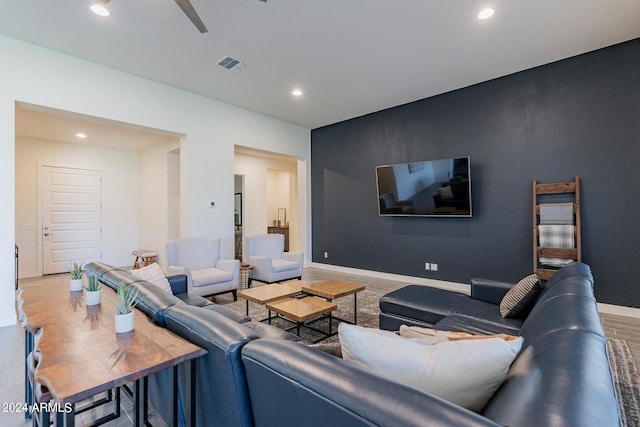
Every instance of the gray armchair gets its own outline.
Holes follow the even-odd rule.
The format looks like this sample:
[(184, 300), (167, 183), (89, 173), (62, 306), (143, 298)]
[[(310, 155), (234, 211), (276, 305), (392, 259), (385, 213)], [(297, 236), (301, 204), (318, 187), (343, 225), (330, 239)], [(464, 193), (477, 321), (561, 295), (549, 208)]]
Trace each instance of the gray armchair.
[(176, 274), (187, 274), (187, 293), (203, 296), (214, 295), (229, 292), (233, 294), (234, 301), (237, 300), (237, 294), (239, 271), (239, 261), (232, 259), (220, 259), (220, 239), (214, 238), (187, 238), (168, 241), (166, 245), (168, 266), (167, 271), (169, 275)]
[(291, 279), (301, 279), (302, 273), (304, 254), (293, 252), (284, 252), (284, 236), (281, 234), (265, 234), (252, 236), (246, 238), (246, 261), (255, 266), (253, 273), (252, 280), (268, 283), (280, 282)]

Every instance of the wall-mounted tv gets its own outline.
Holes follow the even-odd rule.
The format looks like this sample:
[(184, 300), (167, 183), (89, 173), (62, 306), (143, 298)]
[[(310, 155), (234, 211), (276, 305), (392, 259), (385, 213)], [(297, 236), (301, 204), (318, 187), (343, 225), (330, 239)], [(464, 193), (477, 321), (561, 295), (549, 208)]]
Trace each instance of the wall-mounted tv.
[(376, 168), (376, 175), (379, 206), (379, 215), (386, 216), (472, 217), (470, 157), (463, 157), (378, 166)]

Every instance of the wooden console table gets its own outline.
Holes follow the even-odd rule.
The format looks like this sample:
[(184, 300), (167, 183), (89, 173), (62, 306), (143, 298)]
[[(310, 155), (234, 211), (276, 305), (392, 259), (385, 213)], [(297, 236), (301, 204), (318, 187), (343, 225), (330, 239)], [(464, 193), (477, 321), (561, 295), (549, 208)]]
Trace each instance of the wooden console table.
[[(183, 363), (190, 362), (190, 376), (195, 377), (196, 359), (208, 352), (164, 328), (154, 325), (144, 313), (135, 310), (135, 330), (125, 334), (115, 334), (114, 329), (114, 315), (109, 299), (116, 299), (116, 293), (106, 286), (102, 286), (102, 305), (88, 308), (84, 304), (84, 292), (69, 292), (69, 288), (58, 283), (21, 287), (18, 301), (20, 320), (26, 332), (25, 347), (25, 359), (30, 351), (39, 351), (40, 359), (35, 372), (35, 380), (47, 387), (56, 403), (62, 408), (71, 408), (64, 413), (58, 413), (56, 417), (66, 425), (74, 425), (76, 403), (97, 394), (134, 382), (134, 390), (142, 390), (134, 398), (136, 425), (140, 423), (142, 415), (140, 405), (147, 407), (141, 396), (146, 396), (146, 381), (140, 381), (150, 375), (168, 368), (173, 369), (172, 378), (177, 378), (177, 366)], [(195, 387), (191, 388), (189, 397), (191, 402), (191, 421), (195, 425)], [(172, 391), (174, 404), (172, 417), (177, 423), (177, 384)], [(33, 341), (33, 334), (42, 331), (36, 347)]]

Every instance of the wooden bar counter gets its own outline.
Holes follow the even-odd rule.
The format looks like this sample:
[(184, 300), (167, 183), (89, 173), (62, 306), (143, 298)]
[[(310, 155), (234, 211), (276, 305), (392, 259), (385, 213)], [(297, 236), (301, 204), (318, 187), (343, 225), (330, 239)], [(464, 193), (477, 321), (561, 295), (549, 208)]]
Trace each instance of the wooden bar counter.
[(117, 335), (114, 330), (114, 307), (108, 300), (117, 298), (115, 292), (106, 286), (102, 286), (102, 304), (95, 306), (86, 306), (84, 302), (84, 292), (70, 292), (68, 286), (62, 286), (59, 282), (21, 288), (18, 303), (20, 321), (27, 332), (34, 334), (41, 329), (40, 337), (32, 350), (40, 352), (34, 379), (48, 388), (55, 401), (61, 404), (70, 403), (74, 404), (84, 399), (145, 377), (151, 374), (180, 364), (206, 354), (205, 350), (161, 327), (154, 325), (144, 313), (135, 310), (135, 329), (131, 332)]

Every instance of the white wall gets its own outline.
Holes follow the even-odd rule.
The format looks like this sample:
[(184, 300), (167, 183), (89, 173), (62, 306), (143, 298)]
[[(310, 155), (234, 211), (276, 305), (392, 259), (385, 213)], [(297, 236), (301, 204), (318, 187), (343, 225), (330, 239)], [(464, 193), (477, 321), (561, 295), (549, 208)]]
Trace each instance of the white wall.
[[(139, 161), (140, 178), (138, 183), (139, 201), (139, 215), (137, 219), (139, 226), (139, 240), (137, 248), (157, 251), (159, 255), (159, 263), (164, 266), (166, 259), (165, 242), (171, 238), (170, 231), (176, 227), (172, 222), (171, 211), (170, 192), (177, 191), (174, 186), (179, 183), (179, 177), (175, 176), (170, 169), (170, 165), (175, 162), (175, 154), (170, 153), (179, 146), (180, 141), (176, 138), (168, 138), (168, 139), (152, 146), (140, 152)], [(177, 183), (170, 180), (177, 180)]]
[[(274, 220), (278, 220), (278, 213), (280, 216), (280, 220), (282, 221), (286, 215), (286, 222), (291, 220), (290, 200), (290, 181), (291, 173), (269, 169), (267, 172), (267, 224), (270, 226), (274, 225)], [(282, 208), (286, 209), (286, 214), (282, 212), (277, 211)], [(286, 225), (282, 222), (281, 227)]]
[(76, 167), (101, 171), (103, 179), (102, 188), (103, 209), (102, 214), (103, 229), (102, 238), (102, 259), (109, 264), (120, 266), (132, 263), (131, 251), (138, 246), (138, 153), (94, 147), (80, 144), (55, 142), (17, 136), (15, 160), (16, 172), (15, 224), (16, 242), (20, 249), (20, 277), (30, 277), (42, 275), (41, 250), (41, 236), (36, 198), (41, 184), (37, 180), (42, 165), (67, 167)]
[[(76, 58), (5, 37), (0, 35), (0, 56), (4, 65), (0, 69), (0, 193), (3, 199), (0, 208), (0, 243), (0, 327), (16, 322), (14, 307), (15, 171), (14, 139), (15, 135), (15, 102), (19, 101), (168, 131), (184, 135), (180, 149), (181, 189), (181, 218), (180, 231), (183, 236), (217, 236), (222, 237), (224, 256), (233, 257), (233, 211), (234, 146), (238, 145), (283, 154), (302, 159), (310, 159), (310, 130), (262, 115)], [(306, 170), (305, 193), (310, 195), (310, 171)], [(305, 252), (309, 253), (311, 245), (309, 237), (304, 244)], [(309, 225), (310, 212), (301, 212)], [(216, 201), (215, 207), (209, 207), (209, 201)], [(304, 235), (311, 236), (308, 226)]]

